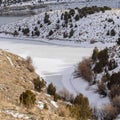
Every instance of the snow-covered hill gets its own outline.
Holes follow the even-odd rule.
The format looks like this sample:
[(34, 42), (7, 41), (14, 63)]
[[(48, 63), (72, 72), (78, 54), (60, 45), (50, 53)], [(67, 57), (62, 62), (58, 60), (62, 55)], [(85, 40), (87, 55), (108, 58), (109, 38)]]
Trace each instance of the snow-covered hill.
[[(98, 102), (99, 104), (102, 100), (103, 103), (103, 100), (108, 99), (111, 101), (109, 102), (103, 106), (99, 105), (102, 107), (102, 112), (98, 114), (94, 113), (99, 116), (99, 120), (107, 120), (111, 119), (112, 120), (116, 118), (120, 113), (120, 74), (120, 58), (119, 60), (120, 54), (120, 47), (119, 45), (115, 45), (115, 46), (107, 48), (100, 50), (96, 48), (93, 51), (93, 53), (91, 57), (87, 59), (83, 59), (83, 61), (78, 64), (77, 72), (75, 72), (75, 76), (77, 76), (80, 83), (82, 83), (80, 86), (84, 88), (82, 90), (85, 90), (84, 85), (82, 82), (83, 82), (82, 78), (83, 79), (88, 83), (89, 83), (89, 87), (86, 87), (87, 91), (86, 89), (87, 92), (94, 88), (95, 93), (91, 95), (90, 94), (86, 94), (86, 92), (84, 91), (84, 95), (88, 96), (88, 97), (91, 102), (91, 99), (96, 99), (96, 97), (95, 96), (91, 98), (90, 96), (96, 95), (94, 94), (97, 93), (101, 96), (101, 98)], [(73, 79), (72, 81), (73, 85), (75, 84)], [(77, 90), (79, 87), (74, 88)], [(97, 103), (97, 101), (93, 102), (96, 103)], [(119, 118), (117, 119), (119, 120)], [(90, 89), (87, 89), (88, 88)]]
[[(54, 39), (57, 44), (57, 41), (62, 42), (70, 42), (79, 44), (83, 43), (94, 44), (98, 42), (103, 43), (101, 44), (108, 43), (115, 43), (116, 41), (120, 36), (120, 24), (119, 26), (120, 18), (120, 10), (116, 9), (109, 10), (104, 12), (104, 11), (93, 13), (95, 14), (85, 15), (87, 17), (84, 17), (83, 12), (81, 15), (80, 10), (82, 9), (77, 9), (79, 8), (75, 9), (75, 14), (70, 16), (69, 15), (69, 14), (71, 10), (66, 10), (58, 11), (60, 10), (55, 11), (51, 11), (46, 13), (41, 13), (41, 14), (26, 18), (21, 21), (17, 21), (16, 23), (12, 23), (7, 25), (4, 25), (0, 27), (0, 32), (3, 33), (7, 34), (11, 34), (15, 36), (22, 37), (30, 37), (40, 39), (44, 39), (51, 40), (53, 43)], [(45, 15), (47, 20), (45, 22)], [(68, 17), (67, 20), (66, 21), (66, 16)]]

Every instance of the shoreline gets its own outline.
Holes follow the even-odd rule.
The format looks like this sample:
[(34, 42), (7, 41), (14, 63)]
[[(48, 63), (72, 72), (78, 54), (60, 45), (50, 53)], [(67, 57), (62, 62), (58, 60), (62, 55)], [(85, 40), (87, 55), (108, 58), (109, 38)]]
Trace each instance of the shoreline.
[(63, 41), (52, 39), (54, 40), (50, 40), (46, 38), (47, 39), (43, 38), (39, 38), (25, 37), (20, 37), (22, 36), (18, 37), (14, 37), (8, 36), (7, 37), (3, 36), (0, 35), (0, 39), (9, 40), (14, 41), (12, 40), (20, 42), (24, 41), (29, 42), (30, 41), (31, 43), (31, 41), (36, 44), (42, 43), (45, 44), (56, 46), (66, 47), (81, 48), (92, 48), (96, 47), (101, 48), (110, 47), (116, 45), (116, 43), (110, 43), (112, 42), (108, 43), (105, 43), (97, 42), (93, 44), (91, 44), (88, 42), (84, 42), (78, 43), (80, 42), (75, 43), (75, 41)]

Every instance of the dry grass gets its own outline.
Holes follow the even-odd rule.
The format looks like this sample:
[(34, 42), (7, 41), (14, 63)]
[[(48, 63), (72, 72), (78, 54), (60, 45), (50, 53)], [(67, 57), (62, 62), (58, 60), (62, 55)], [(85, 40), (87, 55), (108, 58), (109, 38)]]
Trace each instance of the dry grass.
[(62, 117), (66, 117), (70, 116), (70, 112), (68, 108), (64, 106), (60, 106), (62, 107), (59, 107), (57, 113), (58, 111), (58, 115)]
[(32, 64), (32, 60), (30, 56), (28, 56), (25, 61), (25, 63), (27, 67), (27, 68), (30, 72), (34, 72), (35, 70), (34, 66)]

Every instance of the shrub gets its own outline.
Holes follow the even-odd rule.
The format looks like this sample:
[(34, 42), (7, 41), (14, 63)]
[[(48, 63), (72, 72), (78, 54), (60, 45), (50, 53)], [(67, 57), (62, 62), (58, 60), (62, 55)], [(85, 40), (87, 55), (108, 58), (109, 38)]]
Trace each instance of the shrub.
[(38, 19), (37, 24), (40, 24), (40, 21)]
[(45, 23), (49, 23), (50, 22), (49, 18), (49, 14), (45, 13), (44, 22)]
[(110, 18), (106, 21), (110, 22), (114, 22), (112, 18)]
[(77, 27), (76, 23), (75, 25), (75, 29)]
[(118, 112), (120, 112), (120, 95), (115, 97), (112, 99), (112, 104), (116, 107)]
[(30, 72), (34, 72), (35, 70), (33, 64), (32, 66), (32, 61), (31, 57), (28, 56), (25, 61), (25, 63), (27, 67), (27, 68)]
[(18, 31), (15, 30), (13, 34), (14, 36), (18, 36), (19, 35)]
[(64, 16), (63, 12), (61, 15), (61, 20), (63, 20)]
[(65, 12), (64, 17), (65, 24), (68, 24), (69, 15), (68, 12)]
[(114, 120), (116, 117), (117, 113), (117, 109), (113, 106), (110, 104), (106, 105), (103, 109), (103, 119), (106, 120)]
[(70, 106), (71, 116), (75, 117), (77, 120), (86, 120), (91, 119), (92, 113), (91, 108), (90, 110), (88, 99), (81, 94), (80, 94), (77, 96), (76, 97), (72, 106)]
[(105, 83), (109, 81), (110, 79), (110, 74), (107, 72), (106, 74), (102, 76), (101, 82)]
[(40, 31), (38, 30), (36, 30), (35, 33), (36, 36), (39, 36), (40, 35)]
[(103, 71), (103, 67), (102, 67), (100, 62), (97, 62), (95, 65), (94, 69), (93, 67), (94, 73), (101, 73)]
[(49, 32), (49, 36), (51, 36), (54, 32), (51, 30)]
[(95, 47), (92, 54), (92, 59), (94, 62), (98, 59), (98, 55), (99, 51), (97, 47)]
[(58, 18), (57, 23), (60, 23), (60, 20)]
[(64, 32), (63, 35), (64, 38), (67, 38), (68, 37), (68, 33), (66, 32)]
[(115, 98), (116, 96), (120, 96), (120, 86), (118, 85), (113, 85), (110, 91), (109, 95), (111, 99)]
[(108, 37), (110, 34), (110, 32), (108, 30), (106, 34)]
[(57, 101), (58, 99), (62, 99), (61, 98), (58, 94), (55, 94), (54, 97), (54, 101), (58, 102)]
[(73, 24), (70, 24), (70, 28), (74, 27), (73, 26)]
[(36, 27), (35, 26), (34, 31), (37, 31), (38, 29), (38, 27)]
[[(95, 51), (94, 51), (94, 54), (92, 55), (92, 58), (93, 60), (98, 59), (98, 62), (95, 64), (95, 67), (93, 69), (95, 73), (101, 73), (103, 71), (103, 67), (105, 67), (108, 64), (108, 58), (109, 58), (109, 55), (108, 55), (108, 49), (106, 48), (102, 50), (98, 54), (96, 49), (96, 53), (95, 53)], [(96, 54), (97, 53), (97, 54)]]
[(53, 85), (52, 83), (48, 85), (47, 89), (47, 93), (51, 95), (55, 95), (56, 91), (56, 89)]
[(19, 26), (18, 31), (21, 31), (21, 27), (20, 28)]
[(108, 66), (108, 70), (112, 70), (116, 68), (117, 66), (117, 64), (114, 59), (113, 59), (109, 61)]
[(103, 95), (103, 97), (107, 96), (107, 92), (105, 84), (103, 82), (99, 82), (97, 86), (98, 86), (97, 92), (102, 95)]
[(70, 9), (69, 14), (73, 16), (75, 15), (75, 10), (74, 9)]
[(29, 90), (27, 90), (21, 94), (19, 98), (20, 99), (20, 103), (24, 105), (25, 107), (29, 108), (33, 106), (35, 104), (36, 98), (35, 94)]
[(108, 53), (108, 49), (106, 48), (102, 50), (101, 50), (98, 55), (99, 62), (100, 62), (102, 67), (105, 67), (103, 66), (107, 65), (109, 56)]
[(113, 28), (110, 33), (112, 35), (110, 36), (115, 36), (116, 34), (116, 32)]
[(77, 68), (78, 72), (78, 76), (79, 75), (89, 82), (91, 82), (93, 78), (93, 74), (91, 68), (91, 63), (90, 59), (83, 58), (85, 59), (81, 60), (83, 61), (78, 64), (78, 70)]
[(24, 35), (28, 35), (30, 31), (29, 28), (23, 28), (22, 31)]
[(73, 36), (74, 32), (74, 31), (75, 30), (71, 29), (69, 34), (69, 38), (71, 38)]
[(44, 109), (48, 110), (48, 107), (46, 103), (44, 105)]
[(49, 21), (48, 24), (49, 25), (52, 23)]
[(57, 30), (61, 27), (60, 26), (59, 24), (56, 24), (56, 28)]
[(113, 89), (112, 88), (115, 84), (116, 87), (120, 85), (120, 78), (119, 80), (120, 76), (120, 72), (116, 73), (114, 73), (110, 76), (110, 80), (109, 80), (108, 84), (107, 84), (109, 89)]
[(75, 19), (77, 22), (80, 18), (81, 17), (77, 14), (75, 17)]
[(39, 78), (40, 77), (35, 78), (33, 81), (35, 90), (39, 92), (41, 91), (43, 87), (45, 87), (46, 84), (44, 80)]
[(42, 26), (44, 25), (40, 24), (40, 28), (44, 27)]
[(120, 44), (120, 39), (119, 37), (117, 41), (116, 41), (119, 46)]

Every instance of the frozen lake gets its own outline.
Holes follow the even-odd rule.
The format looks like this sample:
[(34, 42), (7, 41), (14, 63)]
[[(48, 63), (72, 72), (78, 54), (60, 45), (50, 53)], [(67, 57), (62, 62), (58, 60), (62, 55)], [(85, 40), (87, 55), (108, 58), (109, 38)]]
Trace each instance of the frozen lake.
[(63, 76), (64, 70), (65, 70), (71, 67), (79, 62), (83, 57), (90, 56), (91, 54), (92, 49), (90, 48), (80, 48), (60, 46), (55, 45), (51, 45), (39, 42), (24, 41), (18, 40), (0, 39), (0, 48), (11, 52), (19, 55), (23, 57), (30, 56), (32, 57), (35, 68), (37, 73), (43, 76), (48, 83), (53, 82), (59, 89), (62, 87), (61, 82), (60, 82)]

